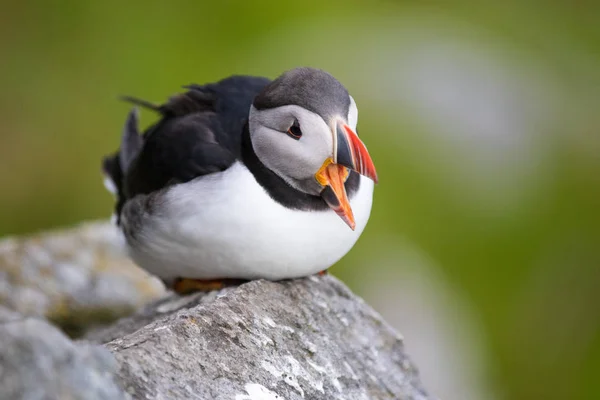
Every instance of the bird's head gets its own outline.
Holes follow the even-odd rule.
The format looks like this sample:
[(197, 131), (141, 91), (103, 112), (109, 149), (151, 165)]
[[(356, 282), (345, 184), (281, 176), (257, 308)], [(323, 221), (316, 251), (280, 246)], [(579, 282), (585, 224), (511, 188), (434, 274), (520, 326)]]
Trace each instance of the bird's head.
[(355, 225), (353, 213), (345, 189), (345, 182), (353, 170), (377, 182), (377, 174), (372, 160), (365, 146), (356, 133), (358, 112), (354, 100), (343, 85), (332, 76), (321, 70), (309, 68), (298, 68), (286, 72), (272, 82), (255, 98), (249, 114), (249, 131), (254, 151), (263, 164), (294, 188), (307, 194), (319, 196), (354, 230)]

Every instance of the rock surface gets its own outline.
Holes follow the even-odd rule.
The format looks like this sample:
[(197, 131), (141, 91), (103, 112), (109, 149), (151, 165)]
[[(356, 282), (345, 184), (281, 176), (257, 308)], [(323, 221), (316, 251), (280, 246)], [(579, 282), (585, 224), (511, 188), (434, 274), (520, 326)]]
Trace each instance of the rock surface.
[(383, 321), (380, 316), (331, 275), (283, 282), (256, 281), (206, 294), (195, 294), (183, 297), (173, 295), (148, 306), (135, 315), (123, 319), (111, 327), (91, 332), (87, 340), (103, 343), (113, 354), (119, 366), (118, 379), (122, 387), (135, 399), (226, 399), (243, 400), (348, 399), (429, 399), (420, 384), (417, 372), (406, 354), (402, 338)]
[(56, 230), (21, 238), (8, 238), (0, 240), (0, 305), (24, 315), (46, 317), (75, 337), (90, 326), (109, 322), (132, 312), (140, 306), (164, 294), (164, 289), (161, 283), (144, 272), (125, 257), (120, 236), (114, 226), (106, 221), (82, 224), (67, 230)]
[[(0, 241), (0, 399), (30, 400), (55, 399), (227, 399), (235, 400), (358, 399), (430, 399), (421, 386), (416, 369), (406, 354), (402, 338), (383, 321), (380, 316), (333, 276), (323, 276), (280, 282), (256, 281), (207, 293), (198, 293), (182, 297), (165, 293), (162, 284), (135, 266), (124, 256), (120, 236), (108, 222), (84, 224), (66, 231), (56, 231), (25, 238), (13, 238)], [(88, 332), (81, 341), (74, 342), (45, 318), (49, 319), (72, 335)], [(143, 304), (148, 304), (130, 317), (125, 316)], [(121, 318), (107, 327), (107, 321)]]
[(0, 308), (0, 399), (23, 400), (68, 399), (80, 399), (117, 400), (129, 398), (116, 382), (114, 374), (118, 366), (109, 351), (100, 346), (74, 343), (58, 329), (42, 319), (22, 316), (12, 311)]

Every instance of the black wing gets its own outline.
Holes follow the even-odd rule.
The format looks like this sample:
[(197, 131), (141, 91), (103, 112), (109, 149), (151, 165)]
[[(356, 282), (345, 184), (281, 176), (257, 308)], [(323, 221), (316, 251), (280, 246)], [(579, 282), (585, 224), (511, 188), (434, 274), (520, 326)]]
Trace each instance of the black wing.
[(189, 85), (186, 92), (172, 97), (163, 105), (154, 105), (145, 101), (128, 97), (124, 99), (140, 106), (154, 110), (161, 115), (161, 119), (142, 134), (138, 135), (136, 114), (132, 111), (126, 122), (119, 151), (103, 159), (103, 169), (116, 186), (117, 194), (116, 213), (118, 217), (125, 202), (139, 194), (148, 194), (173, 184), (186, 182), (200, 176), (225, 170), (241, 157), (241, 144), (243, 127), (247, 120), (249, 110), (254, 98), (270, 80), (265, 78), (241, 76), (234, 76), (216, 83), (204, 85)]

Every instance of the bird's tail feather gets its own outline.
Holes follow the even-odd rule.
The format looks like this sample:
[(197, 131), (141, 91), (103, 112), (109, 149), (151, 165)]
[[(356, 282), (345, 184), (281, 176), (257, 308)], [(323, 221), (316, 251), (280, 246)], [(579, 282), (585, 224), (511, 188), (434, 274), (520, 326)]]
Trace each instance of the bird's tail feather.
[(134, 107), (129, 113), (122, 133), (121, 144), (119, 152), (119, 161), (122, 172), (127, 172), (131, 163), (138, 155), (143, 143), (142, 137), (140, 135), (138, 127), (139, 117), (138, 109)]
[(102, 168), (105, 178), (105, 185), (109, 191), (113, 192), (117, 198), (116, 211), (117, 220), (119, 220), (119, 215), (122, 207), (125, 201), (124, 184), (124, 178), (131, 165), (132, 161), (136, 158), (140, 151), (143, 143), (143, 140), (139, 133), (138, 124), (138, 112), (137, 108), (133, 108), (128, 115), (123, 129), (120, 148), (117, 152), (104, 157), (102, 161)]
[(119, 96), (120, 100), (139, 106), (143, 108), (149, 109), (154, 111), (161, 112), (162, 108), (162, 105), (155, 104), (149, 101), (135, 97), (126, 95), (124, 96)]

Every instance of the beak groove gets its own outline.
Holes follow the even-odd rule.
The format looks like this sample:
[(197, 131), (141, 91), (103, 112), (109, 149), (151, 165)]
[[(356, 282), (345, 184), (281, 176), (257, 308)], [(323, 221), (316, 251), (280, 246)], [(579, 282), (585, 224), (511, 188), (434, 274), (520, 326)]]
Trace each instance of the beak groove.
[(315, 176), (316, 179), (324, 188), (321, 193), (321, 197), (328, 205), (353, 231), (356, 225), (352, 209), (345, 188), (345, 183), (350, 173), (351, 169), (371, 179), (376, 183), (378, 182), (377, 174), (372, 160), (364, 144), (357, 135), (345, 122), (338, 120), (336, 124), (334, 135), (334, 142), (333, 157), (326, 160)]
[(344, 122), (338, 121), (336, 127), (336, 140), (334, 156), (334, 162), (338, 164), (343, 165), (371, 179), (376, 183), (378, 182), (378, 176), (373, 162), (366, 147), (355, 132)]

